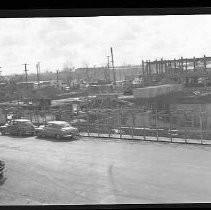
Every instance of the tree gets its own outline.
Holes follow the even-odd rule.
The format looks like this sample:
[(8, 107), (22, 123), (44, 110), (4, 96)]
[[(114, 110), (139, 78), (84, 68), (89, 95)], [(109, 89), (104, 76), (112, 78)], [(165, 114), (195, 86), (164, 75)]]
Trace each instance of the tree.
[(66, 78), (66, 81), (69, 86), (71, 86), (71, 84), (73, 80), (73, 73), (75, 69), (75, 68), (70, 61), (66, 61), (63, 66), (62, 71), (63, 71), (65, 76), (63, 77)]

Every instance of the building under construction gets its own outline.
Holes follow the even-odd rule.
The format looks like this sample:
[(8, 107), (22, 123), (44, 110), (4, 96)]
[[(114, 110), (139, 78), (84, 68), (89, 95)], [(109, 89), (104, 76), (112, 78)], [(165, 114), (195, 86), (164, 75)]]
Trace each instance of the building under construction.
[(144, 79), (144, 86), (154, 85), (155, 83), (160, 81), (165, 78), (166, 79), (170, 79), (179, 83), (185, 84), (187, 86), (202, 86), (202, 83), (205, 88), (209, 85), (209, 81), (211, 77), (211, 57), (210, 57), (202, 56), (204, 57), (196, 58), (197, 57), (191, 58), (183, 58), (170, 60), (166, 60), (160, 59), (162, 60), (148, 61), (142, 61), (142, 75), (141, 75)]

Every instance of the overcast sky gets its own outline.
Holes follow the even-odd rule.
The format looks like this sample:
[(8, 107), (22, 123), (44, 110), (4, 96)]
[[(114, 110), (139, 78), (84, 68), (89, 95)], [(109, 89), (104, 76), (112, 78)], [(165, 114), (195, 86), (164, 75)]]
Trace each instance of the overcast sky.
[(205, 54), (211, 57), (211, 15), (191, 15), (189, 16), (131, 16), (89, 17), (84, 17), (78, 18), (74, 17), (62, 18), (36, 18), (0, 19), (0, 64), (3, 75), (14, 73), (22, 74), (24, 68), (23, 63), (28, 63), (29, 72), (36, 72), (36, 62), (41, 61), (41, 70), (55, 71), (58, 69), (62, 69), (65, 65), (72, 66), (76, 68), (86, 66), (105, 66), (107, 62), (107, 55), (110, 55), (110, 47), (113, 47), (115, 65), (132, 64), (139, 65), (142, 59), (149, 59), (151, 60), (163, 58), (169, 59), (183, 57), (203, 56)]

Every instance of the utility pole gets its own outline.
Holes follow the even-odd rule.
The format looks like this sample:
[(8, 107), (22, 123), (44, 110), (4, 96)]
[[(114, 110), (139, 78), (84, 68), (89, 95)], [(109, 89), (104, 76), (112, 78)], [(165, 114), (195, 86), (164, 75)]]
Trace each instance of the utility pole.
[(107, 69), (108, 69), (106, 73), (106, 82), (109, 82), (110, 80), (110, 62), (109, 57), (111, 56), (106, 56), (107, 58)]
[(58, 69), (57, 72), (57, 89), (59, 85), (58, 86), (58, 81), (59, 77), (58, 79), (59, 71)]
[(39, 72), (38, 70), (39, 74), (39, 82), (40, 80), (41, 70), (40, 66), (40, 62), (38, 62)]
[(106, 56), (108, 61), (107, 66), (109, 70), (110, 65), (109, 67), (109, 61), (110, 63), (109, 58), (111, 56)]
[(24, 72), (25, 70), (25, 74), (26, 78), (25, 76), (26, 80), (26, 90), (28, 90), (28, 75), (27, 71), (28, 73), (27, 66), (28, 65), (30, 64), (25, 64), (27, 63), (23, 64), (21, 64), (25, 66)]
[(116, 90), (116, 77), (114, 68), (114, 64), (113, 53), (112, 46), (111, 49), (111, 57), (112, 61), (111, 59), (113, 72), (114, 86)]
[(39, 72), (39, 67), (40, 63), (39, 61), (36, 65), (37, 71), (37, 77), (38, 87), (40, 87), (40, 83)]

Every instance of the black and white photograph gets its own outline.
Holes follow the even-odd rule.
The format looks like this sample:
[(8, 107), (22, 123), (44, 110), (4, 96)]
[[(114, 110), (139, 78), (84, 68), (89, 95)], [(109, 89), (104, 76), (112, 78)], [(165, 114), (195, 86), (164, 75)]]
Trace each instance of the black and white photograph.
[(73, 205), (136, 204), (165, 204), (210, 203), (211, 199), (211, 14), (170, 15), (101, 15), (69, 17), (0, 17), (0, 206), (15, 205), (31, 206), (36, 205)]

